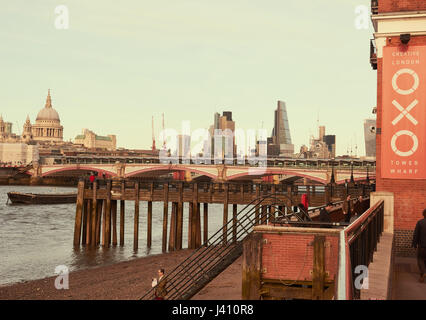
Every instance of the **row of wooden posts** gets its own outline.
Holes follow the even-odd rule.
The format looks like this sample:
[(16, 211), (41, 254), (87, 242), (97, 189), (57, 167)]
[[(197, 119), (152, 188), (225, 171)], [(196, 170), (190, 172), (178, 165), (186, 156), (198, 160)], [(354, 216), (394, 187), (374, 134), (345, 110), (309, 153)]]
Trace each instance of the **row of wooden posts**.
[[(189, 184), (190, 192), (184, 192), (183, 183), (177, 183), (177, 192), (169, 193), (169, 183), (164, 183), (161, 188), (156, 189), (153, 183), (148, 183), (148, 190), (142, 189), (139, 181), (132, 181), (132, 188), (126, 188), (126, 181), (120, 181), (108, 180), (91, 183), (86, 180), (79, 180), (78, 187), (74, 234), (74, 247), (82, 245), (95, 248), (100, 245), (104, 247), (124, 245), (125, 223), (125, 200), (134, 200), (133, 248), (137, 251), (139, 243), (139, 233), (140, 201), (147, 201), (147, 247), (150, 248), (152, 244), (152, 209), (153, 201), (163, 201), (162, 252), (183, 249), (183, 222), (184, 203), (188, 202), (189, 206), (188, 225), (188, 248), (197, 248), (208, 239), (208, 203), (223, 203), (223, 234), (227, 235), (228, 211), (228, 205), (232, 205), (233, 239), (237, 231), (237, 205), (246, 204), (260, 196), (262, 187), (258, 184), (254, 193), (252, 184), (246, 193), (242, 185), (239, 193), (236, 189), (231, 192), (228, 184), (222, 184), (223, 192), (216, 192), (212, 183), (207, 186), (208, 192), (199, 192), (197, 183)], [(256, 211), (256, 223), (265, 223), (265, 217), (274, 213), (274, 206), (267, 203)], [(291, 197), (283, 195), (283, 200), (292, 200), (292, 186), (280, 186), (282, 191)], [(325, 195), (319, 195), (321, 202), (326, 198), (331, 198), (326, 189)], [(203, 231), (201, 227), (201, 204), (203, 204)], [(268, 193), (274, 193), (276, 186), (271, 184)], [(315, 187), (307, 186), (308, 191), (312, 190), (315, 196)], [(169, 223), (169, 203), (171, 201), (171, 214)], [(289, 207), (294, 203), (288, 202)], [(116, 228), (119, 221), (119, 230)], [(286, 193), (282, 187), (287, 188)], [(104, 185), (100, 188), (100, 183)]]

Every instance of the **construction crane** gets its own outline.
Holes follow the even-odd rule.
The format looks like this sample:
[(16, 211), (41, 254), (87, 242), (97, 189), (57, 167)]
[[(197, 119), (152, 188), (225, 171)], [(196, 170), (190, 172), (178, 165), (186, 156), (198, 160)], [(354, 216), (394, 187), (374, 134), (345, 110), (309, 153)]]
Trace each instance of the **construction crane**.
[(165, 128), (164, 113), (162, 113), (162, 124), (163, 138), (163, 142), (162, 149), (165, 150), (166, 150), (166, 146), (165, 133)]
[(154, 130), (154, 116), (152, 116), (152, 151), (155, 151), (156, 149), (155, 139)]

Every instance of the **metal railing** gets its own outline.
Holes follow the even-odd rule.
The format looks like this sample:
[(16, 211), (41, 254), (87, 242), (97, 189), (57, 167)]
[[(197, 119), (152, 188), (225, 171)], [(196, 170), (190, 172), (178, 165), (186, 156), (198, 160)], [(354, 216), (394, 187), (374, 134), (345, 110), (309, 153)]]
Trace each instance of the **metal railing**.
[[(278, 214), (283, 214), (289, 217), (294, 215), (298, 220), (299, 218), (296, 214), (292, 213), (285, 203), (272, 194), (255, 199), (238, 212), (236, 216), (231, 219), (190, 256), (173, 270), (166, 276), (167, 282), (167, 300), (186, 300), (192, 297), (208, 283), (235, 261), (242, 253), (242, 245), (243, 241), (251, 232), (253, 227), (258, 224), (264, 224), (270, 221), (274, 218), (271, 212), (260, 212), (260, 205), (269, 205), (272, 200), (275, 205), (288, 208), (288, 214), (277, 211)], [(149, 300), (154, 298), (155, 289), (151, 288), (140, 300)], [(256, 216), (258, 212), (260, 216)]]
[[(352, 280), (354, 280), (356, 276), (355, 270), (357, 266), (364, 266), (368, 267), (373, 260), (374, 251), (377, 251), (377, 245), (380, 240), (380, 237), (384, 229), (384, 202), (382, 201), (377, 203), (364, 212), (362, 216), (350, 225), (346, 231), (348, 244), (350, 253), (351, 269)], [(360, 289), (354, 286), (354, 281), (351, 281), (352, 287), (352, 295), (353, 299), (360, 299)]]

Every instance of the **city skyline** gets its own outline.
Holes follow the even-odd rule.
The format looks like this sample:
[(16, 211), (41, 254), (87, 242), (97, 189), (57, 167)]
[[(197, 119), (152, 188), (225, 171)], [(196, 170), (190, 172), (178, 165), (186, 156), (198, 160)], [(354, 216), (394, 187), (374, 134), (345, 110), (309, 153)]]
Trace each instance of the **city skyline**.
[[(128, 6), (117, 9), (114, 5), (65, 1), (64, 5), (69, 6), (70, 24), (69, 30), (55, 30), (54, 25), (56, 3), (49, 0), (38, 6), (18, 1), (6, 8), (0, 15), (5, 28), (16, 32), (1, 32), (5, 48), (0, 56), (7, 64), (1, 77), (4, 90), (0, 92), (1, 110), (4, 120), (14, 123), (14, 132), (20, 133), (27, 113), (34, 122), (36, 112), (43, 106), (46, 89), (51, 88), (54, 108), (59, 112), (64, 129), (64, 140), (73, 139), (84, 127), (101, 134), (112, 133), (117, 135), (117, 147), (148, 149), (151, 144), (151, 116), (155, 119), (156, 140), (161, 128), (161, 113), (165, 114), (166, 127), (180, 129), (180, 121), (189, 120), (192, 128), (208, 128), (211, 123), (211, 115), (221, 110), (231, 110), (238, 129), (260, 129), (262, 125), (270, 132), (273, 126), (273, 111), (277, 100), (286, 101), (295, 152), (317, 132), (317, 119), (338, 137), (336, 154), (344, 154), (351, 143), (358, 146), (358, 155), (364, 155), (363, 120), (372, 116), (370, 111), (375, 104), (375, 74), (365, 62), (369, 57), (368, 42), (371, 31), (355, 29), (356, 5), (369, 5), (369, 1), (330, 2), (325, 3), (288, 1), (285, 5), (273, 0), (267, 7), (239, 1), (228, 4), (222, 2), (202, 4), (184, 0), (180, 6), (130, 2)], [(315, 15), (315, 8), (334, 18), (325, 24), (323, 17)], [(96, 13), (92, 20), (85, 18), (84, 12)], [(296, 20), (291, 14), (296, 11), (305, 13)], [(347, 36), (351, 38), (351, 42), (340, 42)], [(120, 13), (126, 14), (126, 20), (120, 19)], [(348, 84), (334, 90), (342, 82)], [(216, 20), (217, 16), (222, 18), (220, 25)], [(355, 92), (370, 92), (360, 96)], [(277, 19), (265, 19), (271, 15)], [(196, 24), (199, 30), (191, 28)]]

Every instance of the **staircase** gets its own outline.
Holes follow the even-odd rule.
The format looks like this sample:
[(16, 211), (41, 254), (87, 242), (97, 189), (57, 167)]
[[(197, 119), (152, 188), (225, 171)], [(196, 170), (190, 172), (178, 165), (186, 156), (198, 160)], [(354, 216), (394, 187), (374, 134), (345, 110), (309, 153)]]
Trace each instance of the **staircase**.
[[(236, 260), (242, 254), (243, 246), (243, 241), (251, 232), (253, 227), (258, 224), (264, 224), (274, 219), (274, 215), (264, 212), (263, 215), (260, 211), (260, 205), (272, 205), (275, 209), (275, 214), (288, 218), (294, 215), (300, 220), (298, 216), (293, 213), (287, 214), (283, 212), (279, 211), (279, 207), (286, 207), (288, 206), (273, 194), (253, 200), (237, 213), (236, 219), (231, 219), (225, 226), (220, 229), (198, 249), (190, 256), (173, 270), (166, 275), (167, 283), (167, 300), (187, 300), (192, 297)], [(154, 289), (150, 289), (140, 300), (150, 300), (154, 299)], [(256, 213), (262, 215), (256, 217)]]

